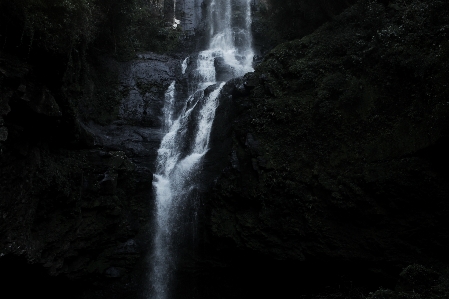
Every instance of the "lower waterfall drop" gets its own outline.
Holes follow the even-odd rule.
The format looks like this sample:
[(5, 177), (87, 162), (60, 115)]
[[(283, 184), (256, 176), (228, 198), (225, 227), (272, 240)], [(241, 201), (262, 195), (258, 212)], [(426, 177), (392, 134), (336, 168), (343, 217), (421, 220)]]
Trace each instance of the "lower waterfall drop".
[[(163, 111), (165, 135), (158, 150), (153, 184), (156, 200), (155, 227), (155, 233), (152, 258), (151, 287), (151, 299), (167, 299), (171, 297), (170, 288), (174, 281), (173, 275), (177, 265), (178, 240), (186, 233), (183, 221), (189, 209), (185, 207), (189, 202), (189, 197), (197, 186), (196, 175), (201, 169), (202, 159), (208, 150), (210, 134), (220, 93), (226, 81), (232, 78), (243, 75), (253, 70), (252, 66), (253, 54), (250, 30), (251, 22), (250, 0), (240, 0), (233, 4), (243, 11), (245, 17), (233, 19), (233, 7), (230, 0), (211, 0), (208, 6), (209, 44), (206, 50), (199, 52), (196, 58), (192, 56), (185, 60), (182, 65), (182, 72), (189, 76), (189, 95), (184, 101), (181, 111), (177, 110), (176, 82), (172, 83), (166, 93)], [(221, 76), (216, 70), (217, 64), (221, 64), (221, 68), (226, 70), (226, 76)], [(189, 68), (187, 62), (194, 66)]]

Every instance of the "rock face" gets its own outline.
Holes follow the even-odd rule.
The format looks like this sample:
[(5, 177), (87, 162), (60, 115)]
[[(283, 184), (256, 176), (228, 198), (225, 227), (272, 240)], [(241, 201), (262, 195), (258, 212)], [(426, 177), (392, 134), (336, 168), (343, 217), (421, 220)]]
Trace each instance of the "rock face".
[[(222, 97), (211, 139), (210, 161), (226, 160), (224, 170), (206, 200), (204, 217), (205, 249), (215, 249), (216, 255), (205, 255), (213, 261), (219, 255), (223, 267), (204, 266), (226, 282), (213, 286), (238, 298), (259, 293), (252, 284), (243, 285), (238, 281), (248, 276), (267, 286), (259, 294), (298, 291), (293, 280), (302, 281), (303, 291), (309, 287), (318, 289), (350, 281), (367, 286), (371, 283), (388, 285), (393, 274), (399, 272), (399, 268), (415, 262), (446, 268), (449, 243), (446, 232), (449, 190), (447, 182), (449, 122), (447, 101), (449, 90), (447, 86), (449, 53), (447, 46), (448, 6), (442, 1), (412, 1), (407, 6), (399, 1), (389, 5), (368, 1), (354, 6), (309, 36), (276, 47), (253, 73), (227, 85), (228, 95)], [(224, 273), (234, 273), (235, 279), (226, 280)], [(231, 286), (238, 287), (241, 293), (234, 294)]]
[[(84, 53), (72, 55), (67, 67), (64, 55), (54, 60), (52, 54), (38, 48), (31, 51), (30, 59), (21, 59), (0, 51), (0, 276), (5, 293), (13, 292), (19, 297), (42, 295), (51, 298), (137, 298), (145, 295), (148, 281), (147, 256), (152, 247), (152, 183), (154, 163), (161, 138), (161, 117), (165, 93), (169, 85), (181, 75), (181, 61), (177, 58), (150, 53), (139, 54), (133, 61), (122, 62), (103, 56), (96, 56)], [(185, 29), (192, 31), (198, 24), (198, 1), (184, 1), (180, 7), (191, 13), (181, 14)], [(181, 38), (179, 30), (162, 29), (170, 33), (174, 43)], [(14, 289), (18, 280), (31, 288)], [(186, 77), (182, 83), (187, 90)]]
[[(379, 290), (368, 298), (417, 298), (410, 291), (445, 299), (445, 281), (435, 283), (441, 269), (448, 266), (448, 199), (449, 88), (448, 6), (444, 1), (411, 0), (407, 1), (362, 1), (339, 16), (334, 16), (352, 1), (335, 1), (326, 6), (327, 1), (278, 1), (279, 9), (272, 12), (274, 1), (255, 1), (259, 8), (253, 28), (258, 52), (263, 55), (277, 43), (312, 32), (316, 25), (335, 18), (309, 36), (280, 45), (269, 53), (253, 73), (231, 81), (223, 89), (202, 174), (204, 184), (198, 233), (194, 236), (199, 250), (182, 260), (179, 269), (180, 284), (173, 287), (181, 298), (289, 298), (293, 292), (299, 298), (364, 298), (380, 286), (394, 287), (399, 269), (409, 264), (421, 263), (434, 269), (417, 266), (407, 267), (401, 274), (397, 290)], [(0, 279), (4, 293), (14, 292), (15, 297), (44, 295), (48, 298), (134, 298), (142, 296), (148, 273), (146, 257), (151, 244), (152, 180), (153, 164), (162, 134), (160, 117), (165, 90), (176, 78), (181, 99), (189, 91), (188, 74), (181, 75), (180, 60), (163, 55), (143, 54), (131, 62), (104, 62), (105, 70), (97, 72), (98, 80), (87, 80), (84, 85), (74, 79), (60, 82), (62, 74), (36, 67), (0, 53)], [(292, 31), (280, 32), (274, 18), (289, 5), (316, 21), (306, 30), (290, 35)], [(183, 26), (201, 37), (197, 0), (177, 1)], [(230, 70), (216, 60), (222, 79), (228, 79)], [(15, 289), (18, 280), (27, 288)], [(173, 1), (166, 1), (167, 9), (173, 7)], [(195, 68), (191, 61), (186, 68)]]
[(180, 26), (183, 30), (185, 32), (189, 35), (195, 34), (195, 32), (200, 24), (202, 20), (201, 6), (203, 1), (199, 0), (179, 0), (175, 3), (177, 3), (177, 15), (181, 22)]
[(180, 61), (166, 56), (149, 53), (139, 55), (137, 59), (123, 63), (117, 63), (111, 66), (118, 75), (120, 93), (123, 97), (119, 107), (117, 119), (108, 125), (100, 125), (91, 121), (83, 127), (95, 137), (94, 143), (99, 146), (115, 150), (122, 150), (142, 167), (147, 167), (150, 174), (152, 172), (160, 141), (163, 136), (161, 131), (162, 121), (162, 110), (164, 103), (164, 96), (168, 87), (181, 72)]
[(38, 293), (53, 298), (98, 298), (106, 296), (111, 298), (136, 297), (146, 287), (145, 276), (148, 266), (146, 255), (151, 247), (152, 173), (156, 152), (162, 136), (160, 118), (166, 88), (180, 71), (180, 61), (166, 56), (147, 53), (130, 62), (122, 63), (108, 61), (108, 71), (119, 74), (116, 85), (109, 85), (110, 89), (117, 88), (123, 98), (112, 111), (118, 111), (112, 123), (100, 125), (93, 120), (85, 119), (67, 108), (64, 95), (57, 89), (52, 90), (40, 84), (32, 67), (4, 55), (0, 61), (1, 114), (0, 133), (0, 195), (0, 275), (5, 285), (16, 285), (18, 280), (33, 288), (28, 289), (12, 290), (18, 297)]
[[(42, 46), (42, 32), (35, 33), (41, 41), (34, 48), (16, 40), (16, 30), (1, 29), (2, 48), (0, 52), (0, 276), (3, 292), (17, 297), (42, 296), (49, 298), (138, 298), (146, 294), (148, 266), (147, 255), (152, 246), (152, 176), (156, 154), (161, 138), (161, 116), (166, 88), (181, 74), (180, 62), (177, 58), (149, 53), (139, 54), (133, 61), (121, 62), (97, 53), (106, 49), (84, 44), (72, 46), (71, 53), (56, 53)], [(11, 18), (6, 21), (23, 30), (19, 12), (13, 11), (14, 5), (1, 2), (0, 6), (10, 9)], [(175, 43), (180, 39), (180, 31), (160, 29), (171, 34), (171, 39), (155, 36), (151, 38), (168, 44)], [(45, 13), (53, 12), (52, 7), (43, 5), (46, 10), (37, 12), (45, 17)], [(17, 42), (17, 53), (12, 53), (13, 42)], [(26, 287), (17, 290), (17, 281)], [(27, 4), (19, 3), (17, 8)]]

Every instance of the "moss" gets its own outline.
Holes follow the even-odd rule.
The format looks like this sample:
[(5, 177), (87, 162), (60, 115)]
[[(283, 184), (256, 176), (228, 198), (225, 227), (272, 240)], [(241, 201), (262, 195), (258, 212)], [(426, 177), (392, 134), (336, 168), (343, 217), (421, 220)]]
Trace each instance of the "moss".
[[(374, 1), (360, 2), (310, 35), (278, 46), (267, 55), (255, 71), (244, 78), (252, 89), (249, 97), (234, 97), (234, 103), (240, 110), (232, 126), (233, 139), (232, 148), (238, 159), (239, 168), (230, 166), (218, 180), (208, 202), (216, 222), (227, 223), (222, 228), (215, 224), (213, 234), (233, 240), (237, 247), (270, 255), (274, 258), (297, 260), (327, 257), (352, 261), (411, 263), (431, 259), (446, 259), (440, 252), (436, 258), (434, 248), (439, 248), (439, 234), (444, 234), (447, 219), (440, 211), (447, 211), (447, 176), (435, 160), (447, 165), (445, 155), (449, 124), (445, 96), (449, 89), (441, 80), (447, 73), (446, 62), (435, 53), (446, 53), (446, 34), (441, 31), (449, 23), (446, 5), (441, 1), (411, 1), (392, 1), (399, 9)], [(247, 228), (248, 217), (244, 215), (256, 215), (255, 228)], [(246, 141), (249, 133), (257, 143), (256, 150)], [(241, 217), (224, 220), (229, 211)], [(392, 291), (378, 292), (378, 296), (390, 296)], [(289, 219), (290, 225), (278, 219)], [(405, 233), (408, 229), (417, 231)]]

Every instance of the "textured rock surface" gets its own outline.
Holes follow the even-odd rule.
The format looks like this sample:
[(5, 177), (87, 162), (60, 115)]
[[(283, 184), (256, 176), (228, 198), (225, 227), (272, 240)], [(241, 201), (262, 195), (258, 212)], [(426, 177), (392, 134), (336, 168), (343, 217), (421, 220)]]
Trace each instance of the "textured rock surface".
[[(228, 256), (228, 268), (215, 267), (217, 273), (230, 272), (239, 277), (252, 276), (260, 282), (274, 280), (291, 291), (294, 286), (282, 281), (302, 280), (304, 289), (335, 284), (345, 275), (348, 280), (376, 284), (388, 284), (392, 274), (399, 272), (399, 268), (415, 262), (442, 267), (447, 264), (448, 237), (446, 233), (449, 190), (447, 182), (449, 132), (447, 72), (448, 52), (447, 44), (448, 6), (442, 1), (412, 1), (407, 4), (397, 1), (387, 6), (376, 2), (367, 1), (353, 7), (309, 36), (278, 46), (264, 60), (254, 73), (226, 87), (233, 96), (222, 97), (211, 141), (213, 146), (209, 155), (211, 162), (227, 156), (227, 167), (218, 180), (206, 203), (207, 210), (203, 225), (211, 231), (205, 247), (215, 247), (218, 256)], [(264, 292), (286, 289), (274, 284), (267, 286)], [(251, 293), (251, 285), (241, 286), (236, 278), (230, 285), (235, 284)], [(286, 274), (286, 269), (294, 270), (297, 275)], [(250, 96), (241, 96), (250, 91)]]
[[(334, 17), (333, 21), (309, 36), (279, 46), (267, 56), (254, 73), (228, 83), (220, 100), (209, 152), (203, 170), (206, 196), (201, 200), (200, 231), (191, 239), (198, 247), (198, 253), (188, 251), (179, 268), (179, 285), (172, 286), (181, 298), (289, 298), (293, 292), (299, 298), (446, 298), (448, 276), (440, 269), (447, 266), (448, 235), (448, 115), (449, 9), (444, 1), (402, 1), (364, 1), (337, 17), (333, 16), (351, 1), (317, 2), (318, 14), (304, 14), (317, 22), (293, 37), (303, 36), (318, 24)], [(188, 75), (180, 76), (179, 60), (160, 55), (144, 54), (132, 62), (101, 62), (88, 72), (79, 60), (64, 72), (48, 63), (53, 55), (37, 52), (40, 62), (34, 65), (0, 54), (0, 280), (20, 297), (43, 294), (48, 298), (136, 298), (145, 281), (147, 262), (144, 257), (151, 246), (151, 174), (156, 151), (161, 137), (159, 116), (165, 89), (178, 76), (179, 98), (188, 93)], [(259, 11), (253, 27), (259, 53), (265, 53), (277, 43), (292, 37), (273, 26), (282, 11)], [(313, 1), (281, 1), (304, 12)], [(270, 1), (257, 1), (260, 7), (271, 9)], [(403, 267), (414, 262), (427, 265), (408, 267), (397, 277)], [(186, 1), (178, 7), (198, 5), (198, 1)], [(391, 288), (367, 295), (381, 285)], [(289, 27), (294, 31), (304, 18)], [(13, 288), (18, 281), (28, 288)], [(195, 24), (197, 16), (185, 15)], [(208, 194), (205, 187), (214, 187)]]
[(152, 171), (160, 142), (163, 135), (161, 130), (162, 110), (164, 103), (164, 96), (168, 87), (181, 72), (180, 61), (171, 57), (150, 53), (139, 54), (138, 59), (127, 62), (114, 64), (110, 66), (118, 75), (118, 88), (122, 97), (116, 118), (111, 124), (101, 125), (92, 120), (82, 126), (93, 135), (95, 145), (114, 150), (122, 150), (142, 167), (147, 168), (148, 174)]
[(161, 128), (161, 112), (164, 102), (164, 94), (171, 82), (174, 81), (176, 72), (180, 73), (180, 62), (166, 56), (147, 53), (138, 55), (139, 59), (124, 63), (120, 66), (119, 77), (121, 87), (125, 95), (125, 99), (120, 106), (119, 119), (127, 123), (156, 128)]
[[(108, 62), (104, 76), (118, 73), (118, 81), (108, 81), (110, 90), (104, 98), (91, 96), (101, 94), (101, 86), (92, 86), (93, 92), (87, 94), (91, 102), (86, 104), (86, 100), (79, 100), (80, 106), (79, 114), (67, 108), (67, 96), (57, 88), (47, 89), (39, 80), (33, 67), (5, 56), (0, 61), (1, 115), (0, 200), (0, 276), (5, 285), (15, 285), (18, 279), (34, 288), (15, 290), (18, 296), (27, 296), (34, 292), (52, 297), (87, 298), (136, 296), (145, 288), (146, 256), (151, 245), (151, 230), (150, 226), (153, 162), (161, 139), (160, 116), (166, 88), (180, 71), (179, 61), (164, 56), (147, 53), (128, 63)], [(118, 94), (122, 96), (122, 101), (111, 101), (114, 97)], [(51, 285), (51, 291), (45, 290)]]
[[(165, 90), (180, 72), (180, 60), (145, 52), (129, 62), (116, 61), (117, 57), (131, 57), (135, 50), (154, 43), (156, 49), (169, 51), (181, 41), (181, 31), (160, 27), (158, 14), (148, 2), (123, 2), (81, 3), (73, 14), (68, 15), (72, 2), (62, 4), (0, 1), (2, 19), (0, 59), (0, 277), (4, 294), (13, 293), (15, 297), (43, 296), (50, 298), (138, 298), (147, 283), (147, 254), (151, 247), (152, 179), (153, 163), (161, 136), (161, 113)], [(93, 10), (84, 11), (83, 7), (98, 4), (109, 11), (95, 11), (99, 27), (95, 42), (67, 34), (70, 40), (58, 33), (65, 25), (89, 36), (93, 24), (70, 22), (71, 17), (82, 19)], [(141, 35), (132, 34), (152, 22), (156, 23)], [(34, 24), (26, 22), (36, 17), (44, 21)], [(136, 11), (141, 3), (145, 3), (144, 9)], [(19, 289), (15, 287), (19, 282), (26, 287)], [(115, 58), (100, 54), (105, 52), (111, 53)], [(58, 24), (62, 19), (67, 23)]]

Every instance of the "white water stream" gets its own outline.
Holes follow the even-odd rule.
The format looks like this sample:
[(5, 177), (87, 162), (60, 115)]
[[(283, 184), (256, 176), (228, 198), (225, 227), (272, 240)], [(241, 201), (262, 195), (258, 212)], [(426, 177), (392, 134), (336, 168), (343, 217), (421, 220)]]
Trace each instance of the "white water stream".
[[(189, 72), (188, 64), (194, 60), (196, 67), (191, 70), (193, 82), (189, 82), (191, 94), (184, 101), (184, 106), (181, 112), (176, 112), (176, 82), (172, 83), (165, 94), (164, 117), (164, 129), (166, 133), (162, 140), (158, 153), (153, 183), (156, 199), (156, 228), (152, 260), (151, 287), (151, 299), (170, 299), (170, 286), (174, 280), (173, 273), (176, 268), (177, 242), (176, 238), (184, 233), (181, 219), (185, 210), (184, 205), (188, 203), (188, 199), (191, 192), (199, 183), (196, 179), (201, 167), (202, 159), (209, 149), (209, 138), (218, 102), (218, 98), (225, 82), (216, 82), (217, 74), (215, 64), (217, 59), (223, 60), (227, 70), (232, 73), (232, 77), (240, 76), (253, 70), (252, 65), (253, 55), (250, 30), (251, 20), (250, 0), (234, 0), (231, 6), (231, 0), (211, 0), (208, 6), (209, 44), (206, 50), (199, 52), (197, 57), (190, 57), (182, 62), (182, 73)], [(238, 18), (233, 17), (234, 9), (242, 17)]]

